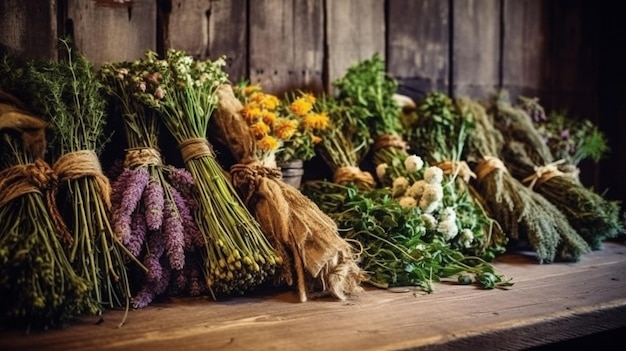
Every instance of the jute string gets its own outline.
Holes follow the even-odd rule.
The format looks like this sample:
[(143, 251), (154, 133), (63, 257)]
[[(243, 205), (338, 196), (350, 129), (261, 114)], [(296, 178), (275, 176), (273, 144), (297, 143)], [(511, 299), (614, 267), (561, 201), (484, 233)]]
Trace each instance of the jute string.
[(460, 176), (467, 184), (471, 178), (477, 178), (476, 174), (471, 170), (468, 164), (464, 161), (451, 161), (447, 160), (449, 161), (444, 161), (434, 165), (438, 167), (443, 171), (444, 174), (449, 175)]
[(43, 160), (37, 159), (34, 163), (15, 165), (0, 172), (0, 209), (14, 199), (30, 193), (37, 193), (44, 197), (47, 210), (50, 217), (60, 237), (64, 243), (70, 244), (72, 240), (68, 229), (59, 211), (56, 202), (56, 197), (58, 186), (58, 179), (54, 170)]
[(282, 174), (279, 168), (267, 167), (258, 162), (252, 162), (248, 163), (242, 163), (236, 164), (231, 167), (231, 172), (233, 184), (239, 185), (238, 189), (247, 189), (243, 198), (243, 199), (246, 204), (250, 203), (253, 196), (257, 193), (260, 182), (265, 178), (275, 180), (279, 180), (282, 178)]
[(486, 156), (483, 160), (478, 163), (475, 168), (475, 172), (477, 181), (480, 182), (489, 174), (493, 171), (497, 169), (501, 170), (504, 172), (508, 172), (505, 165), (501, 160), (496, 157)]
[(111, 205), (110, 197), (111, 189), (108, 178), (103, 173), (99, 159), (94, 150), (83, 150), (63, 154), (56, 162), (53, 167), (59, 177), (59, 181), (74, 180), (85, 177), (94, 177), (98, 185), (99, 191), (108, 209)]
[(345, 167), (340, 167), (334, 172), (333, 181), (338, 184), (348, 184), (352, 183), (356, 184), (358, 188), (365, 190), (370, 190), (374, 188), (376, 184), (374, 179), (371, 173), (363, 171), (359, 168), (354, 166), (343, 166)]
[(387, 147), (392, 147), (404, 150), (408, 149), (408, 145), (403, 139), (400, 135), (394, 134), (386, 134), (378, 137), (375, 141), (373, 148), (374, 151)]
[(214, 157), (215, 155), (207, 139), (205, 138), (190, 138), (180, 143), (179, 148), (184, 162), (186, 163), (193, 159), (202, 157), (207, 156)]
[(556, 176), (561, 176), (566, 175), (558, 169), (558, 165), (564, 163), (566, 160), (559, 160), (543, 166), (535, 166), (534, 168), (535, 172), (522, 180), (522, 184), (528, 184), (528, 186), (531, 190), (535, 185), (540, 185), (543, 183)]
[(162, 165), (161, 155), (158, 149), (152, 148), (134, 148), (132, 149), (127, 149), (125, 153), (124, 167), (132, 169), (144, 166), (153, 165)]

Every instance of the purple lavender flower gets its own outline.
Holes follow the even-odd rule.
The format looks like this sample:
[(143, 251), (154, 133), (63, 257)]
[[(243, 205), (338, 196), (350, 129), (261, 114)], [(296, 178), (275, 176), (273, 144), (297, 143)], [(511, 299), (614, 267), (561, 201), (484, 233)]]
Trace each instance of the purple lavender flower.
[(113, 209), (112, 214), (112, 220), (115, 232), (123, 241), (129, 235), (131, 230), (130, 225), (130, 217), (137, 207), (146, 186), (150, 178), (148, 171), (144, 168), (139, 168), (141, 169), (129, 170), (131, 174), (126, 180), (125, 184), (118, 183), (117, 186), (123, 189), (119, 206)]
[(154, 289), (149, 285), (153, 284), (145, 284), (133, 298), (132, 300), (133, 308), (137, 309), (146, 307), (152, 302), (155, 296)]
[(144, 258), (143, 262), (144, 266), (148, 269), (146, 276), (146, 280), (149, 282), (156, 282), (162, 278), (163, 272), (163, 268), (160, 262), (159, 257), (149, 252)]
[(123, 241), (123, 243), (134, 256), (138, 257), (142, 250), (145, 240), (147, 231), (147, 227), (145, 222), (145, 218), (140, 212), (136, 212), (132, 214), (131, 229), (131, 233), (126, 240)]
[(126, 168), (123, 168), (122, 172), (118, 176), (109, 178), (115, 180), (111, 182), (111, 201), (113, 209), (119, 208), (122, 200), (122, 196), (129, 178), (131, 177), (134, 172), (134, 170)]
[(148, 229), (153, 230), (158, 230), (161, 226), (163, 222), (164, 196), (163, 187), (159, 181), (155, 179), (151, 179), (147, 185), (143, 194), (144, 210)]
[(175, 203), (169, 202), (166, 205), (167, 209), (164, 214), (164, 225), (163, 232), (165, 236), (165, 246), (171, 268), (177, 270), (183, 269), (185, 256), (184, 251), (185, 240), (183, 223), (175, 206)]
[(183, 168), (169, 167), (169, 173), (168, 179), (170, 180), (170, 184), (178, 190), (184, 193), (190, 193), (195, 185), (193, 178), (190, 172)]
[(204, 245), (204, 239), (191, 212), (191, 208), (190, 204), (195, 207), (195, 200), (190, 197), (186, 199), (176, 188), (170, 188), (170, 192), (174, 201), (184, 227), (184, 237), (185, 249), (190, 250), (200, 247)]

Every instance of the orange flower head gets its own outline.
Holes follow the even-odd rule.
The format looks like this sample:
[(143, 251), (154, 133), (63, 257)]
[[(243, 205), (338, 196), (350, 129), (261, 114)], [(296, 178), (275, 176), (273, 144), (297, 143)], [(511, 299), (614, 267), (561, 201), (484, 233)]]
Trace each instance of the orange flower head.
[(248, 105), (244, 105), (241, 111), (242, 116), (245, 118), (248, 123), (250, 123), (257, 120), (261, 117), (262, 113), (261, 109), (259, 108), (253, 104), (246, 104)]
[(262, 112), (262, 116), (261, 118), (263, 122), (269, 126), (273, 126), (274, 124), (277, 119), (277, 117), (276, 113), (267, 110), (263, 110)]
[(260, 92), (261, 90), (261, 89), (260, 85), (256, 84), (252, 84), (243, 88), (243, 92), (242, 90), (244, 96), (249, 96), (256, 92)]
[(274, 95), (268, 94), (264, 94), (264, 96), (260, 103), (265, 109), (270, 110), (275, 110), (278, 106), (280, 102), (280, 100)]
[(270, 135), (265, 136), (259, 140), (257, 144), (259, 148), (260, 149), (264, 151), (270, 151), (275, 150), (278, 148), (279, 144), (278, 140)]
[(297, 131), (298, 123), (295, 121), (287, 119), (277, 119), (274, 129), (276, 135), (279, 139), (284, 140), (289, 140), (295, 133)]
[(306, 99), (302, 97), (293, 101), (290, 106), (290, 110), (296, 115), (301, 117), (304, 116), (311, 111), (312, 107), (312, 104)]
[(316, 97), (312, 94), (308, 93), (306, 93), (301, 97), (304, 99), (308, 102), (313, 105), (316, 101)]
[(303, 125), (307, 128), (313, 129), (317, 129), (321, 130), (327, 128), (329, 123), (329, 118), (326, 112), (320, 113), (314, 113), (308, 114), (304, 117), (303, 121)]
[(269, 133), (270, 129), (268, 125), (261, 121), (260, 121), (251, 125), (250, 127), (253, 134), (257, 139), (260, 139), (264, 137)]

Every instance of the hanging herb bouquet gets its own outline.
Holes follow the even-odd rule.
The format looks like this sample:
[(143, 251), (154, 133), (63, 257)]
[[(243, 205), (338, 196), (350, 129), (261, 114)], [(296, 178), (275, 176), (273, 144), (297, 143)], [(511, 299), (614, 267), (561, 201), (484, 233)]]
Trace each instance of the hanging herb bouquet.
[(112, 222), (115, 230), (124, 244), (134, 256), (140, 258), (147, 271), (133, 299), (133, 307), (138, 308), (145, 307), (157, 296), (167, 291), (175, 274), (178, 278), (175, 289), (182, 292), (187, 289), (183, 271), (186, 261), (191, 260), (186, 255), (193, 255), (196, 250), (204, 246), (204, 240), (192, 215), (195, 205), (191, 191), (194, 185), (192, 176), (186, 170), (163, 164), (158, 145), (158, 138), (161, 126), (154, 111), (143, 104), (135, 96), (140, 93), (158, 94), (161, 88), (154, 67), (145, 67), (141, 61), (130, 62), (104, 63), (99, 72), (99, 78), (103, 83), (105, 91), (119, 109), (127, 147), (122, 171), (112, 184)]
[(374, 178), (370, 172), (362, 170), (360, 166), (368, 151), (371, 141), (369, 130), (365, 124), (365, 119), (369, 116), (369, 112), (361, 106), (347, 106), (335, 98), (329, 95), (323, 95), (317, 99), (313, 108), (328, 112), (330, 126), (322, 131), (322, 140), (317, 146), (317, 152), (333, 172), (333, 182), (345, 185), (353, 184), (360, 189), (369, 190), (373, 189), (376, 185)]
[(147, 53), (144, 62), (150, 67), (154, 67), (156, 71), (148, 73), (158, 75), (158, 83), (161, 88), (160, 93), (143, 93), (136, 96), (148, 106), (155, 109), (160, 116), (160, 120), (177, 141), (186, 168), (192, 176), (197, 189), (197, 200), (198, 208), (195, 212), (195, 219), (205, 240), (205, 250), (201, 253), (205, 260), (205, 273), (209, 289), (213, 295), (219, 294), (242, 293), (255, 287), (274, 275), (275, 270), (282, 260), (268, 242), (257, 223), (246, 208), (215, 158), (212, 148), (207, 139), (207, 128), (212, 114), (218, 103), (217, 89), (228, 80), (222, 68), (225, 63), (223, 58), (212, 61), (198, 61), (181, 51), (170, 49), (164, 60), (157, 60), (154, 53)]
[(374, 167), (384, 164), (395, 167), (401, 167), (400, 163), (393, 165), (391, 163), (407, 157), (407, 145), (402, 136), (402, 127), (400, 119), (401, 108), (393, 97), (396, 92), (398, 85), (397, 81), (386, 74), (384, 63), (379, 54), (374, 54), (371, 59), (362, 61), (348, 68), (345, 75), (332, 83), (338, 90), (338, 98), (341, 103), (351, 107), (360, 108), (370, 113), (365, 122), (374, 141), (371, 151)]
[(27, 101), (32, 111), (43, 117), (52, 125), (54, 134), (50, 144), (55, 148), (52, 157), (57, 160), (52, 165), (59, 179), (59, 193), (67, 206), (61, 209), (74, 241), (68, 252), (68, 257), (78, 275), (87, 280), (92, 287), (93, 298), (104, 307), (112, 308), (123, 307), (128, 311), (130, 304), (130, 295), (126, 264), (125, 249), (113, 229), (109, 217), (111, 187), (108, 179), (102, 172), (99, 156), (108, 138), (104, 134), (106, 101), (101, 90), (101, 85), (96, 78), (91, 65), (85, 57), (73, 50), (68, 41), (62, 40), (62, 47), (67, 53), (65, 60), (58, 62), (46, 61), (32, 62), (25, 67), (20, 81), (16, 83), (22, 100)]
[(540, 194), (553, 204), (563, 213), (571, 225), (592, 249), (599, 249), (606, 238), (613, 238), (625, 231), (624, 226), (620, 217), (620, 203), (616, 201), (608, 201), (591, 189), (584, 186), (575, 178), (559, 170), (557, 165), (566, 160), (559, 160), (555, 161), (548, 146), (534, 125), (532, 119), (525, 109), (512, 105), (506, 93), (501, 93), (497, 98), (492, 107), (496, 125), (501, 131), (505, 139), (504, 159), (512, 174), (534, 191)]
[[(38, 329), (46, 329), (50, 327), (60, 327), (74, 317), (84, 313), (96, 313), (101, 306), (90, 295), (91, 284), (76, 274), (65, 254), (64, 246), (71, 245), (71, 238), (64, 221), (58, 212), (55, 195), (58, 180), (52, 169), (43, 159), (47, 123), (12, 105), (0, 101), (0, 180), (0, 297), (0, 325), (7, 327), (22, 327)], [(4, 68), (18, 69), (14, 66), (2, 66), (0, 71), (5, 72)]]
[(219, 104), (217, 113), (213, 119), (220, 138), (225, 140), (237, 162), (230, 170), (233, 184), (270, 241), (280, 254), (284, 261), (275, 279), (275, 283), (297, 284), (300, 302), (307, 301), (310, 292), (330, 293), (341, 300), (362, 290), (360, 285), (365, 276), (357, 264), (358, 256), (350, 244), (338, 235), (336, 224), (309, 199), (294, 187), (283, 182), (279, 170), (264, 164), (256, 157), (258, 144), (244, 117), (245, 108), (235, 95), (230, 85), (224, 84), (218, 90)]

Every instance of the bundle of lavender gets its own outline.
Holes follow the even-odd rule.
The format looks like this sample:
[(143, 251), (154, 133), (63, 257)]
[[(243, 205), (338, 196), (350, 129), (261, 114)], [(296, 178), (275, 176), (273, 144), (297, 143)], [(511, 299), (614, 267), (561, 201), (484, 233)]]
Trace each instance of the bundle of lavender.
[[(110, 186), (108, 178), (102, 172), (99, 155), (107, 140), (104, 130), (106, 122), (106, 101), (101, 90), (101, 85), (96, 78), (91, 65), (86, 58), (72, 49), (69, 42), (62, 40), (63, 48), (69, 55), (61, 62), (43, 61), (34, 61), (23, 67), (20, 79), (13, 82), (17, 95), (23, 101), (27, 101), (31, 110), (45, 118), (53, 127), (53, 138), (50, 143), (54, 147), (52, 157), (57, 160), (52, 164), (60, 182), (59, 193), (67, 206), (61, 209), (74, 241), (68, 251), (68, 257), (78, 275), (91, 283), (93, 298), (105, 308), (130, 308), (130, 292), (126, 265), (125, 248), (114, 231), (109, 219), (110, 209)], [(122, 323), (127, 319), (125, 314)]]
[(297, 280), (300, 301), (307, 301), (309, 292), (321, 286), (321, 293), (330, 293), (341, 300), (361, 290), (360, 284), (365, 276), (357, 264), (357, 257), (351, 244), (340, 237), (335, 223), (312, 202), (297, 189), (281, 181), (279, 169), (264, 166), (263, 160), (258, 158), (257, 148), (263, 146), (262, 139), (257, 142), (255, 137), (242, 114), (243, 110), (242, 102), (235, 96), (230, 85), (222, 85), (218, 91), (219, 105), (214, 121), (221, 138), (226, 141), (234, 157), (239, 163), (230, 168), (233, 183), (250, 210), (260, 224), (265, 234), (284, 259), (283, 264), (275, 282), (291, 285)]
[(342, 104), (355, 111), (363, 111), (364, 115), (362, 126), (368, 129), (367, 133), (373, 138), (373, 145), (370, 150), (374, 168), (385, 165), (393, 167), (401, 167), (401, 164), (391, 164), (408, 156), (407, 145), (402, 136), (402, 127), (400, 119), (401, 109), (394, 98), (398, 85), (397, 81), (386, 73), (384, 63), (379, 54), (374, 54), (371, 59), (361, 61), (350, 67), (344, 76), (332, 83), (339, 90), (337, 98)]
[(165, 59), (159, 61), (154, 53), (149, 52), (143, 60), (145, 67), (152, 67), (155, 71), (148, 71), (157, 81), (160, 87), (154, 93), (146, 92), (135, 95), (144, 103), (157, 111), (161, 121), (177, 141), (186, 168), (192, 176), (198, 190), (196, 197), (198, 208), (195, 212), (196, 221), (205, 241), (205, 247), (201, 253), (205, 261), (205, 273), (208, 286), (214, 298), (219, 294), (243, 293), (261, 284), (273, 276), (282, 259), (264, 236), (258, 224), (245, 206), (215, 158), (212, 148), (207, 139), (207, 128), (213, 112), (218, 103), (217, 90), (228, 79), (222, 67), (225, 63), (223, 57), (212, 62), (195, 60), (182, 51), (168, 50)]
[(503, 146), (503, 137), (494, 125), (492, 117), (479, 102), (468, 99), (457, 99), (460, 108), (472, 114), (476, 129), (467, 137), (467, 159), (476, 175), (475, 186), (492, 218), (498, 221), (512, 243), (529, 244), (535, 252), (540, 263), (549, 263), (555, 261), (569, 261), (576, 260), (591, 249), (572, 227), (563, 213), (545, 198), (525, 186), (512, 175), (499, 157)]
[(84, 313), (95, 313), (100, 307), (90, 294), (91, 285), (75, 273), (65, 253), (63, 246), (72, 243), (65, 223), (58, 212), (55, 195), (58, 180), (52, 169), (43, 159), (46, 123), (9, 103), (0, 102), (0, 211), (0, 305), (0, 325), (7, 327), (24, 327), (28, 329), (46, 329), (50, 327), (60, 327), (74, 317)]
[[(624, 225), (621, 221), (620, 214), (620, 203), (616, 201), (610, 201), (594, 191), (580, 183), (577, 177), (573, 177), (559, 170), (558, 165), (566, 160), (554, 160), (549, 148), (544, 139), (535, 127), (531, 117), (526, 109), (511, 104), (507, 93), (500, 93), (493, 103), (492, 108), (495, 124), (503, 134), (505, 141), (505, 146), (503, 150), (503, 158), (513, 176), (520, 180), (534, 191), (542, 195), (564, 214), (570, 224), (589, 245), (593, 249), (600, 249), (604, 240), (608, 238), (613, 238), (624, 232)], [(543, 110), (538, 106), (533, 106), (526, 100), (525, 108), (532, 108), (537, 111)]]
[(459, 228), (470, 230), (473, 234), (474, 242), (466, 247), (459, 245), (459, 249), (491, 260), (505, 251), (507, 238), (497, 221), (491, 218), (483, 206), (476, 191), (469, 183), (471, 179), (476, 177), (464, 160), (465, 145), (468, 135), (473, 132), (474, 121), (472, 115), (466, 110), (461, 109), (452, 99), (442, 92), (433, 92), (426, 95), (425, 99), (417, 106), (416, 117), (407, 128), (407, 139), (412, 149), (425, 158), (426, 162), (442, 169), (444, 174), (448, 179), (444, 187), (446, 206), (456, 209)]
[[(173, 289), (180, 293), (190, 291), (184, 270), (188, 255), (194, 255), (196, 251), (204, 246), (204, 240), (192, 215), (196, 205), (191, 193), (194, 186), (192, 175), (184, 169), (164, 165), (158, 146), (160, 127), (155, 111), (151, 110), (134, 97), (139, 93), (156, 93), (160, 87), (151, 67), (144, 67), (141, 61), (130, 62), (104, 63), (99, 72), (99, 77), (103, 84), (105, 92), (112, 98), (113, 105), (118, 107), (127, 147), (122, 170), (112, 183), (112, 221), (115, 231), (129, 251), (142, 262), (147, 270), (133, 281), (134, 287), (133, 308), (146, 307), (155, 297)], [(173, 276), (179, 277), (175, 282)]]

